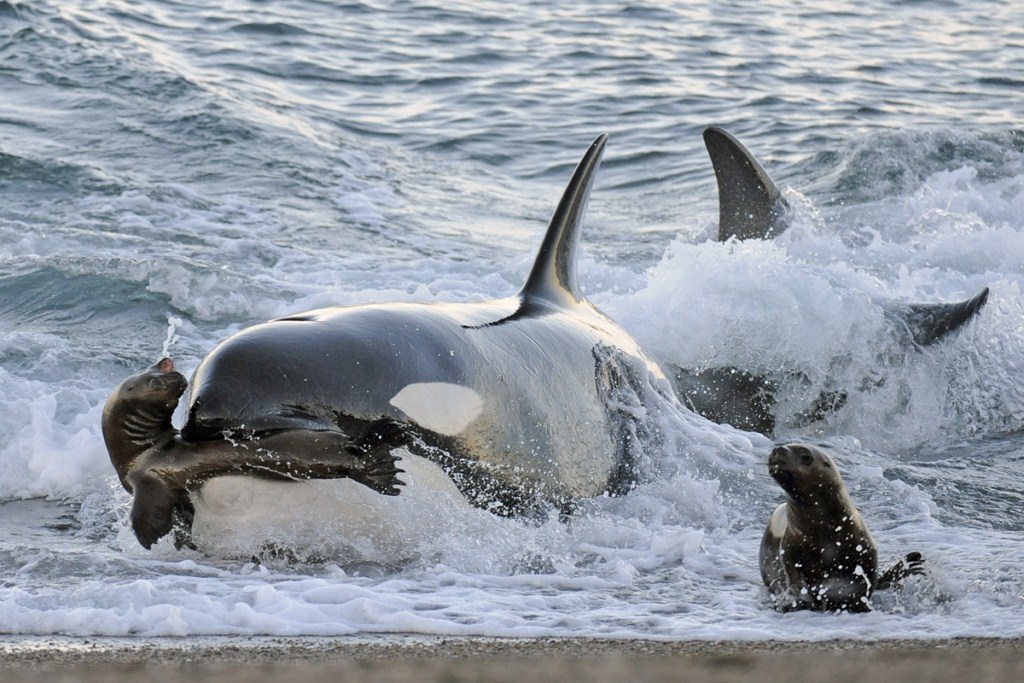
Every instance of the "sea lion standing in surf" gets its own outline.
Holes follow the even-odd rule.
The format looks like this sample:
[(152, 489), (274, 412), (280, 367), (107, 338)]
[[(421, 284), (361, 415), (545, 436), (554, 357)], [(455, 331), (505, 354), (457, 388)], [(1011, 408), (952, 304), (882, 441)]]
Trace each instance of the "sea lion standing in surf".
[[(226, 474), (246, 474), (277, 479), (319, 479), (350, 478), (388, 496), (399, 494), (396, 461), (390, 449), (403, 441), (397, 426), (382, 420), (353, 442), (331, 431), (295, 430), (266, 436), (259, 443), (220, 441), (185, 443), (170, 421), (188, 382), (175, 368), (170, 358), (163, 358), (151, 367), (123, 381), (108, 398), (103, 410), (102, 429), (109, 456), (124, 488), (135, 496), (131, 517), (133, 531), (146, 549), (171, 530), (176, 517), (190, 523), (192, 508), (187, 494), (212, 477)], [(185, 541), (183, 535), (175, 539), (179, 548)]]
[(800, 610), (870, 612), (869, 601), (874, 591), (899, 585), (908, 574), (921, 573), (924, 560), (919, 553), (910, 553), (881, 576), (877, 575), (877, 550), (873, 539), (849, 495), (834, 463), (828, 454), (812, 446), (800, 444), (775, 447), (769, 458), (769, 472), (786, 492), (788, 500), (777, 508), (771, 517), (760, 546), (760, 566), (762, 579), (782, 611)]

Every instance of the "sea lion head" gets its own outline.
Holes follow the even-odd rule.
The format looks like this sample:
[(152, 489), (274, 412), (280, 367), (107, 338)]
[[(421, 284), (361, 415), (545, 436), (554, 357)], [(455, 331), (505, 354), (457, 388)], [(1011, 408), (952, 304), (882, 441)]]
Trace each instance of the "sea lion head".
[(820, 449), (806, 444), (789, 444), (775, 447), (769, 458), (768, 467), (769, 473), (788, 495), (791, 501), (801, 504), (814, 504), (821, 501), (845, 500), (847, 496), (845, 488), (836, 466), (829, 455)]
[(126, 408), (130, 406), (146, 407), (172, 414), (187, 385), (187, 381), (183, 375), (175, 370), (173, 361), (169, 358), (163, 358), (146, 370), (123, 381), (108, 400), (108, 406), (113, 400)]
[(176, 434), (170, 420), (187, 385), (185, 377), (174, 369), (173, 360), (164, 358), (146, 370), (124, 380), (112, 393), (104, 406), (102, 424), (104, 439), (112, 462), (126, 488), (125, 477), (133, 462), (139, 455), (162, 439)]

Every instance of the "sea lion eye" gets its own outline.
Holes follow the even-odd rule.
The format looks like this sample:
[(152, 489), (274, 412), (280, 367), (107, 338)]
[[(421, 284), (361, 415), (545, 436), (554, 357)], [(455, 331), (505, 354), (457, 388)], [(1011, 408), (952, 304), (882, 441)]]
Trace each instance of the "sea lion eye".
[(800, 458), (801, 463), (805, 466), (809, 466), (813, 464), (814, 460), (813, 456), (809, 453), (803, 453)]

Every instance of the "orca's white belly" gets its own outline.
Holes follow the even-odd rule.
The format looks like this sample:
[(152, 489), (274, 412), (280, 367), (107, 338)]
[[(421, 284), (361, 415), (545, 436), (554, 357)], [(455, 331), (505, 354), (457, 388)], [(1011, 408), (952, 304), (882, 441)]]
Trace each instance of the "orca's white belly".
[(192, 529), (193, 540), (201, 551), (220, 556), (247, 558), (277, 551), (293, 554), (299, 559), (319, 558), (342, 562), (398, 562), (415, 556), (435, 538), (446, 533), (453, 514), (462, 514), (471, 507), (446, 474), (436, 465), (420, 457), (404, 452), (399, 465), (405, 472), (399, 476), (405, 483), (399, 496), (385, 496), (349, 479), (317, 480), (286, 482), (241, 475), (219, 476), (205, 483), (192, 496), (195, 513)]

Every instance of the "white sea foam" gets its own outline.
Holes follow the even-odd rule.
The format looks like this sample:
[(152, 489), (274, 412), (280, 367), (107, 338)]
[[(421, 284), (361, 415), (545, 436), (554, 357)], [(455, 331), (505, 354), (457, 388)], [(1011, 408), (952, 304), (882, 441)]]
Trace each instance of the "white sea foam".
[[(879, 594), (870, 615), (780, 615), (768, 609), (756, 564), (757, 542), (780, 493), (760, 468), (771, 442), (685, 415), (663, 416), (673, 449), (629, 496), (587, 501), (573, 520), (505, 520), (471, 508), (417, 506), (399, 513), (418, 523), (398, 544), (384, 539), (351, 555), (351, 546), (325, 564), (291, 564), (267, 555), (259, 565), (245, 561), (253, 546), (238, 546), (235, 561), (161, 544), (153, 551), (141, 550), (126, 523), (130, 497), (112, 480), (97, 426), (105, 390), (73, 382), (59, 384), (25, 379), (3, 369), (3, 497), (69, 496), (83, 503), (70, 551), (9, 545), (0, 549), (4, 563), (24, 579), (0, 592), (0, 622), (12, 633), (160, 636), (207, 634), (329, 635), (369, 633), (519, 636), (572, 635), (665, 638), (864, 638), (1022, 635), (1019, 534), (938, 522), (939, 508), (925, 488), (887, 477), (888, 457), (870, 450), (871, 435), (894, 399), (852, 399), (842, 423), (853, 436), (830, 441), (851, 492), (878, 541), (883, 565), (912, 549), (926, 553), (930, 573), (912, 579), (903, 594)], [(938, 292), (959, 296), (976, 281), (948, 277), (911, 257), (886, 280), (872, 263), (850, 263), (842, 241), (808, 228), (806, 238), (730, 245), (677, 241), (632, 294), (597, 293), (598, 302), (663, 360), (699, 368), (721, 363), (824, 373), (843, 354), (850, 365), (875, 363), (884, 324), (881, 300)], [(979, 318), (947, 345), (892, 369), (910, 400), (897, 430), (919, 429), (909, 441), (919, 443), (935, 436), (934, 423), (969, 414), (976, 425), (1018, 425), (1024, 410), (1013, 368), (1024, 360), (1020, 320), (1024, 320), (1018, 278), (1012, 271), (992, 278), (992, 301)], [(474, 287), (470, 273), (441, 275), (448, 265), (403, 275), (400, 289), (358, 289), (358, 281), (332, 280), (329, 288), (303, 284), (299, 308), (382, 299), (460, 300)], [(321, 542), (333, 527), (325, 526), (286, 536), (308, 554), (339, 552), (339, 547)], [(602, 279), (630, 281), (633, 275), (587, 258)], [(176, 336), (200, 331), (168, 318), (166, 352)], [(489, 296), (507, 293), (508, 278), (497, 277), (479, 287)], [(972, 269), (1001, 273), (1002, 252)], [(73, 590), (44, 578), (53, 572), (75, 580)], [(940, 383), (965, 387), (951, 403)], [(296, 302), (269, 302), (283, 313)], [(944, 240), (954, 227), (935, 231)]]
[(75, 495), (92, 488), (100, 478), (109, 474), (104, 447), (98, 429), (102, 405), (99, 392), (83, 389), (73, 383), (54, 384), (22, 378), (0, 369), (0, 451), (5, 466), (0, 471), (0, 499)]

